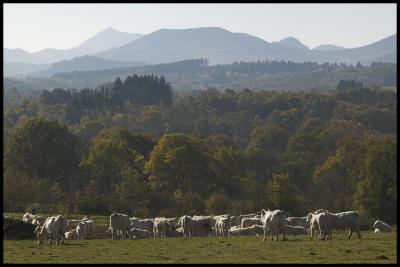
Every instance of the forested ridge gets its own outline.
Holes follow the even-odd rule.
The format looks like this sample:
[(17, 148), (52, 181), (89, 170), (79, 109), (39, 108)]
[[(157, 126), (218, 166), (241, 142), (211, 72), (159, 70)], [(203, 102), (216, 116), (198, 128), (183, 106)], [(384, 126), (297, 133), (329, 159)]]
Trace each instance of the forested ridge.
[(397, 66), (393, 63), (373, 63), (368, 66), (358, 64), (354, 65), (307, 62), (275, 61), (269, 60), (250, 62), (236, 62), (232, 64), (220, 65), (209, 65), (207, 59), (192, 59), (171, 63), (151, 65), (140, 67), (130, 67), (92, 71), (78, 71), (62, 73), (57, 73), (49, 78), (29, 78), (21, 80), (6, 79), (5, 87), (9, 89), (14, 87), (21, 88), (50, 88), (57, 87), (81, 89), (87, 87), (94, 87), (101, 83), (108, 83), (118, 77), (123, 79), (134, 73), (138, 75), (151, 75), (164, 76), (175, 90), (182, 91), (188, 91), (211, 87), (222, 89), (227, 87), (238, 90), (245, 88), (250, 88), (256, 90), (307, 90), (312, 89), (325, 90), (334, 89), (340, 80), (357, 80), (369, 87), (396, 86)]
[(292, 215), (302, 216), (312, 209), (325, 208), (333, 211), (358, 210), (364, 222), (380, 218), (390, 223), (396, 223), (397, 141), (397, 93), (379, 88), (364, 88), (362, 84), (342, 82), (342, 85), (358, 85), (355, 89), (343, 87), (328, 91), (287, 91), (283, 92), (245, 89), (233, 90), (228, 88), (221, 91), (213, 89), (184, 92), (173, 91), (166, 78), (152, 75), (140, 76), (134, 75), (123, 79), (116, 79), (112, 84), (79, 90), (58, 88), (51, 91), (44, 90), (29, 94), (14, 89), (5, 104), (3, 115), (4, 166), (3, 199), (4, 210), (22, 210), (35, 207), (38, 212), (109, 214), (114, 211), (145, 217), (161, 215), (245, 213), (264, 208), (291, 210)]

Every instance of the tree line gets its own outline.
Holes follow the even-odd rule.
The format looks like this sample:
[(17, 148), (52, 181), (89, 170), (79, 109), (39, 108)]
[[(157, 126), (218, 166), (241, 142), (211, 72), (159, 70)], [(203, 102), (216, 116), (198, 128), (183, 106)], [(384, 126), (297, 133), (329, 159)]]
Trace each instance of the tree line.
[(392, 87), (397, 85), (397, 65), (393, 63), (373, 63), (367, 67), (360, 64), (352, 65), (329, 63), (320, 64), (312, 62), (299, 62), (268, 60), (260, 60), (252, 62), (235, 62), (231, 64), (219, 65), (208, 65), (208, 59), (193, 59), (170, 63), (138, 67), (130, 67), (92, 71), (80, 71), (61, 73), (57, 73), (53, 76), (48, 78), (27, 78), (23, 80), (6, 79), (4, 86), (9, 89), (14, 87), (21, 88), (39, 88), (58, 87), (67, 88), (71, 87), (81, 89), (87, 87), (92, 88), (102, 83), (108, 83), (118, 77), (124, 79), (133, 73), (140, 75), (151, 75), (164, 76), (175, 90), (182, 91), (187, 91), (213, 87), (220, 89), (231, 88), (237, 90), (245, 88), (251, 88), (255, 90), (306, 90), (310, 89), (327, 90), (336, 88), (340, 80), (356, 80), (363, 83), (367, 87)]
[[(4, 210), (24, 210), (31, 207), (43, 212), (106, 214), (117, 211), (137, 216), (175, 216), (183, 214), (247, 213), (267, 207), (289, 210), (294, 215), (302, 216), (313, 209), (324, 208), (333, 211), (358, 210), (366, 224), (379, 218), (391, 223), (396, 223), (397, 140), (397, 101), (395, 92), (379, 89), (362, 88), (333, 90), (328, 92), (284, 92), (243, 90), (237, 91), (229, 89), (222, 91), (212, 89), (187, 93), (175, 93), (170, 101), (155, 101), (150, 104), (137, 95), (129, 96), (130, 85), (119, 91), (128, 82), (119, 80), (109, 90), (109, 105), (93, 106), (83, 101), (72, 101), (74, 95), (84, 98), (84, 93), (60, 89), (32, 97), (22, 103), (4, 107), (3, 142), (5, 149), (3, 170), (4, 176)], [(80, 113), (71, 121), (68, 109), (71, 102)], [(136, 81), (144, 82), (145, 78), (138, 76)], [(167, 86), (160, 87), (159, 91), (171, 89)], [(115, 92), (121, 92), (122, 98), (115, 97)], [(164, 99), (161, 91), (159, 99)]]

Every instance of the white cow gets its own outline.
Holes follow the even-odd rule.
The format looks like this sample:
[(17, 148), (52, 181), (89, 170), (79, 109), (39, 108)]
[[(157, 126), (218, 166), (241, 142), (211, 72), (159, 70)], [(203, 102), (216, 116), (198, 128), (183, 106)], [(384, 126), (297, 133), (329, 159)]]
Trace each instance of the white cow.
[(312, 241), (313, 237), (313, 234), (317, 232), (315, 231), (319, 231), (319, 227), (315, 216), (318, 214), (314, 213), (309, 213), (307, 216), (306, 222), (309, 223), (309, 236)]
[(117, 231), (121, 231), (121, 237), (123, 240), (126, 236), (127, 233), (129, 237), (130, 235), (129, 231), (130, 229), (130, 221), (128, 215), (117, 213), (115, 212), (110, 215), (110, 228), (112, 239), (116, 239), (120, 236)]
[(260, 219), (263, 225), (264, 234), (263, 241), (265, 241), (266, 237), (266, 232), (269, 231), (270, 235), (270, 240), (278, 241), (279, 234), (282, 233), (283, 235), (283, 240), (286, 240), (286, 224), (287, 212), (281, 210), (267, 211), (263, 209), (261, 211), (261, 219)]
[(161, 217), (157, 217), (154, 219), (153, 230), (154, 237), (166, 237), (167, 232), (175, 228), (175, 226), (178, 221), (178, 219), (176, 218), (169, 218)]
[(390, 226), (382, 221), (383, 220), (376, 220), (374, 224), (373, 223), (373, 228), (375, 228), (375, 233), (379, 233), (380, 234), (382, 232), (390, 232), (392, 231)]
[(42, 227), (38, 227), (35, 231), (36, 234), (37, 232), (38, 240), (38, 244), (41, 245), (48, 237), (49, 239), (49, 244), (51, 244), (54, 239), (57, 245), (58, 245), (60, 240), (61, 240), (61, 244), (64, 244), (65, 234), (67, 230), (67, 219), (62, 216), (63, 215), (59, 215), (57, 216), (52, 216), (46, 219), (46, 220)]
[(228, 231), (230, 227), (230, 218), (228, 217), (218, 217), (215, 224), (216, 236), (221, 235), (221, 236), (225, 236), (225, 235), (229, 236), (229, 231)]
[(319, 231), (319, 238), (320, 240), (324, 240), (330, 238), (331, 238), (333, 226), (332, 228), (332, 220), (328, 213), (324, 212), (322, 212), (317, 214), (313, 213), (309, 213), (307, 216), (307, 222), (309, 223), (310, 227), (309, 231), (310, 237), (310, 239), (313, 239), (313, 234), (315, 230)]
[(348, 229), (349, 229), (349, 232), (347, 237), (349, 240), (352, 234), (354, 230), (355, 232), (356, 230), (359, 239), (361, 239), (361, 236), (359, 228), (359, 221), (358, 212), (356, 211), (345, 211), (347, 212), (334, 213), (326, 212), (331, 218), (333, 228)]
[(152, 236), (152, 232), (146, 230), (134, 228), (133, 228), (130, 230), (131, 236), (133, 239), (146, 239), (151, 237)]
[(182, 227), (183, 231), (183, 237), (191, 237), (192, 233), (193, 224), (193, 220), (190, 216), (184, 215), (179, 218), (177, 226), (180, 227)]

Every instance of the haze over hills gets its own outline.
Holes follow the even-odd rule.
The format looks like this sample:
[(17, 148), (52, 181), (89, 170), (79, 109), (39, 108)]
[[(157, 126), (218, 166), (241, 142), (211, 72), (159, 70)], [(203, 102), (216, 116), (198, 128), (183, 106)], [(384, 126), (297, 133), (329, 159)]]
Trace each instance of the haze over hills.
[(48, 64), (34, 64), (23, 62), (11, 62), (9, 63), (4, 63), (3, 66), (3, 75), (6, 76), (17, 76), (24, 75), (37, 72), (39, 71), (43, 71), (47, 69), (52, 65)]
[(379, 59), (385, 59), (389, 62), (396, 62), (396, 57), (392, 56), (396, 54), (396, 35), (390, 36), (375, 43), (357, 48), (338, 50), (332, 50), (332, 46), (327, 50), (312, 50), (293, 37), (289, 37), (277, 42), (270, 43), (262, 39), (248, 34), (240, 33), (234, 33), (218, 27), (210, 27), (208, 28), (184, 29), (164, 29), (156, 31), (126, 45), (96, 54), (96, 56), (116, 60), (137, 60), (146, 62), (152, 64), (165, 63), (199, 57), (208, 58), (211, 64), (227, 64), (237, 61), (246, 61), (263, 60), (266, 58), (273, 60), (288, 60), (297, 62), (310, 61), (321, 63), (340, 63), (355, 64), (359, 62), (362, 64), (369, 64)]
[[(299, 62), (309, 61), (320, 63), (338, 63), (355, 64), (359, 62), (364, 65), (368, 65), (374, 62), (387, 62), (396, 63), (397, 52), (396, 47), (396, 34), (371, 44), (356, 48), (348, 49), (333, 45), (321, 45), (311, 50), (294, 37), (288, 37), (276, 42), (268, 42), (260, 38), (244, 33), (236, 33), (217, 27), (202, 27), (204, 28), (181, 29), (161, 29), (146, 35), (121, 32), (111, 28), (103, 30), (76, 47), (69, 49), (44, 49), (35, 53), (30, 53), (21, 49), (10, 49), (4, 48), (4, 75), (21, 75), (33, 73), (37, 75), (50, 75), (57, 72), (95, 70), (133, 66), (131, 62), (142, 64), (161, 64), (197, 58), (207, 58), (210, 64), (230, 64), (236, 61), (281, 60)], [(87, 55), (93, 56), (97, 58), (82, 58), (77, 61), (59, 62)], [(53, 69), (46, 72), (44, 71), (46, 64), (57, 63)], [(8, 65), (12, 62), (19, 64)], [(20, 69), (15, 68), (20, 65)]]
[(290, 46), (270, 43), (260, 38), (244, 33), (233, 33), (227, 30), (216, 27), (205, 27), (207, 28), (183, 29), (162, 29), (149, 34), (137, 40), (120, 47), (96, 54), (96, 56), (115, 60), (137, 60), (152, 64), (166, 63), (170, 62), (195, 58), (208, 58), (211, 64), (228, 64), (237, 61), (248, 61), (268, 58), (273, 59), (287, 59), (299, 56), (304, 59), (298, 52), (298, 48)]
[(59, 49), (47, 48), (34, 53), (30, 53), (21, 49), (4, 49), (4, 62), (23, 62), (35, 64), (50, 64), (58, 61), (70, 59), (81, 56), (88, 55), (101, 51), (121, 46), (142, 37), (144, 34), (133, 33), (129, 33), (118, 31), (112, 28), (108, 28), (103, 30), (76, 47), (68, 49)]
[(50, 76), (56, 73), (60, 73), (78, 71), (86, 71), (93, 70), (91, 71), (99, 70), (119, 68), (126, 67), (133, 67), (144, 66), (148, 64), (141, 62), (116, 61), (96, 57), (92, 56), (84, 56), (82, 57), (77, 57), (71, 60), (65, 60), (52, 64), (51, 67), (45, 70), (38, 72), (31, 76), (41, 77)]

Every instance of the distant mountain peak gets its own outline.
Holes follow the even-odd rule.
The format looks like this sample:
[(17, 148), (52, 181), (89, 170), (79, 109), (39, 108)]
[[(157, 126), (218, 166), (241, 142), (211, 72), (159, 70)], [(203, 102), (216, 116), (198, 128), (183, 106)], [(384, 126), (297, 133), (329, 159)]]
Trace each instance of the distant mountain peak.
[(320, 45), (314, 48), (313, 50), (322, 51), (331, 51), (338, 50), (349, 49), (347, 48), (335, 45), (329, 44), (323, 44), (325, 45)]
[(306, 45), (302, 44), (299, 40), (293, 37), (287, 37), (275, 43), (280, 45), (290, 47), (304, 49), (309, 49)]

